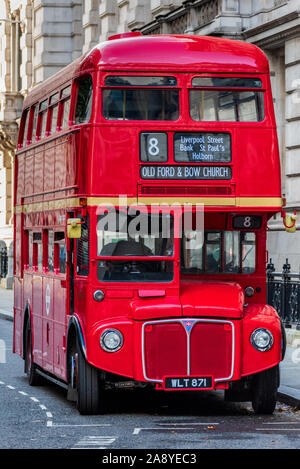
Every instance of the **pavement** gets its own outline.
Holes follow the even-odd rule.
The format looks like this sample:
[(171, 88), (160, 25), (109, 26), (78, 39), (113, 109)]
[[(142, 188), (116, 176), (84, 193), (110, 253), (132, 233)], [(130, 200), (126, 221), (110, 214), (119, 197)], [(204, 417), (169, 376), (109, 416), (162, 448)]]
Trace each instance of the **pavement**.
[[(278, 400), (283, 403), (290, 405), (296, 409), (300, 409), (300, 330), (296, 330), (295, 328), (286, 329), (287, 341), (287, 346), (285, 358), (280, 364), (280, 370), (281, 382), (278, 391)], [(9, 290), (0, 288), (0, 319), (3, 319), (13, 321), (13, 313), (12, 309), (13, 301), (13, 290)]]

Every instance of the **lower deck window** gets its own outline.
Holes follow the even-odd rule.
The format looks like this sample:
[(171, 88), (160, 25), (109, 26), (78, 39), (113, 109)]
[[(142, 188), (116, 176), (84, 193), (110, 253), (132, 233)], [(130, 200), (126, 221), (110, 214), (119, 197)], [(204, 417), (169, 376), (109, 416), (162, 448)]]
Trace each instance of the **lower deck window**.
[(235, 273), (250, 274), (255, 271), (256, 259), (256, 241), (255, 233), (251, 232), (227, 231), (207, 231), (203, 233), (195, 231), (190, 234), (189, 237), (184, 236), (182, 240), (181, 259), (181, 272), (185, 274), (220, 273)]

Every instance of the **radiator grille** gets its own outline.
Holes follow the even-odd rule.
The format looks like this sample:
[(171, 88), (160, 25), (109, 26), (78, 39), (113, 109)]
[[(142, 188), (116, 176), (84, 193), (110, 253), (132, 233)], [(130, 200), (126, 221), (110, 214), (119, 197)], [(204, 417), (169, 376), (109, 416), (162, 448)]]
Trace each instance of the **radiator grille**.
[(185, 376), (189, 375), (200, 376), (213, 376), (215, 381), (230, 379), (232, 375), (232, 371), (234, 355), (233, 330), (233, 325), (229, 322), (214, 320), (203, 320), (191, 319), (193, 326), (189, 333), (185, 328), (183, 320), (165, 321), (155, 321), (147, 323), (144, 328), (144, 348), (143, 353), (145, 378), (151, 381), (162, 381), (164, 376)]

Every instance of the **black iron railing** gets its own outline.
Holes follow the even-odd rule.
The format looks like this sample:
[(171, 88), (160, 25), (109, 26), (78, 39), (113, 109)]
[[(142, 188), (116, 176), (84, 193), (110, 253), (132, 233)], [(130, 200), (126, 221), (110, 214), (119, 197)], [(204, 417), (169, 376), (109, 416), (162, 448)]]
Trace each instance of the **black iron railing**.
[(7, 276), (8, 270), (8, 259), (7, 248), (5, 247), (0, 249), (0, 278), (4, 278)]
[(300, 329), (300, 272), (291, 272), (291, 267), (287, 258), (285, 264), (283, 265), (282, 272), (276, 271), (271, 258), (267, 268), (267, 303), (275, 308), (282, 320), (285, 327), (290, 329), (294, 324), (299, 331)]

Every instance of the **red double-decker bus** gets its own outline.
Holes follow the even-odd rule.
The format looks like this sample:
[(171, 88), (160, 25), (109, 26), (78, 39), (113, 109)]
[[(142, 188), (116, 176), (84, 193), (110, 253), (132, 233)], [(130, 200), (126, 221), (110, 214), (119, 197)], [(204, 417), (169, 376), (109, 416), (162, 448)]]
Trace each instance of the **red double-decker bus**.
[(277, 312), (266, 303), (266, 232), (268, 219), (281, 209), (280, 167), (268, 63), (264, 53), (251, 44), (220, 38), (182, 35), (142, 36), (138, 33), (126, 33), (102, 43), (30, 92), (24, 103), (15, 168), (14, 352), (23, 357), (30, 384), (35, 386), (45, 377), (64, 386), (82, 414), (104, 411), (107, 392), (114, 387), (149, 386), (159, 390), (225, 390), (226, 400), (251, 401), (255, 412), (273, 413), (279, 381), (279, 364), (284, 354), (284, 333)]

